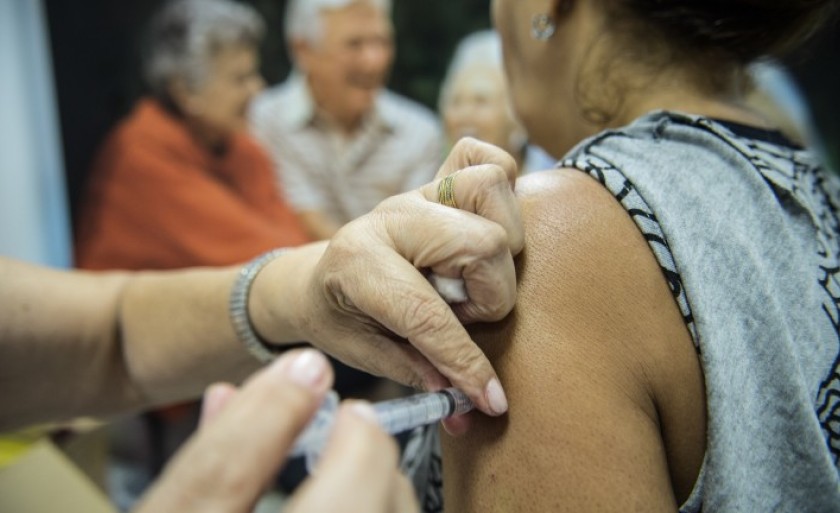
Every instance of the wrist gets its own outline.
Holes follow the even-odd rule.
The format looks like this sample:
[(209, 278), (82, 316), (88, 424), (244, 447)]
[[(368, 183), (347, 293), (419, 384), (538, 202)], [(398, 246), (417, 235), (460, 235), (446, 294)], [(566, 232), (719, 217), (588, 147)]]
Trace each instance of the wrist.
[(255, 331), (266, 344), (279, 349), (307, 340), (306, 321), (307, 314), (306, 304), (307, 290), (315, 267), (327, 243), (318, 243), (290, 250), (272, 261), (258, 274), (252, 286), (249, 304), (249, 315)]
[(255, 329), (251, 312), (251, 293), (256, 278), (270, 263), (278, 258), (288, 250), (282, 249), (275, 249), (261, 255), (242, 266), (238, 272), (230, 293), (228, 305), (231, 324), (237, 338), (256, 359), (264, 363), (273, 360), (277, 353), (277, 349), (267, 344)]

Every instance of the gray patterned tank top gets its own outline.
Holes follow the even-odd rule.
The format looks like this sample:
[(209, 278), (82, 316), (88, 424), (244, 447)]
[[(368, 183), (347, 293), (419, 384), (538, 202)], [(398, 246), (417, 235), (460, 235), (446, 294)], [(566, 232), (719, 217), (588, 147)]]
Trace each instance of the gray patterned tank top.
[[(789, 143), (778, 134), (728, 122), (668, 112), (655, 112), (623, 128), (600, 133), (576, 146), (561, 163), (561, 167), (580, 169), (602, 183), (624, 207), (651, 246), (692, 336), (703, 368), (707, 393), (707, 449), (701, 474), (682, 512), (840, 512), (840, 218), (840, 180), (817, 162), (811, 154)], [(433, 429), (425, 431), (425, 438), (414, 440), (404, 460), (419, 484), (424, 511), (442, 511), (439, 449)]]

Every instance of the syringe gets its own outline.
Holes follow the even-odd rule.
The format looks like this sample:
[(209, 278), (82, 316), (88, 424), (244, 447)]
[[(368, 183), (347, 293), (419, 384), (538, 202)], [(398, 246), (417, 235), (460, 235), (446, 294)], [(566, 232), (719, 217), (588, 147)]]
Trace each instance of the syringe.
[[(474, 406), (470, 399), (461, 391), (453, 388), (448, 388), (437, 392), (417, 394), (409, 397), (380, 402), (373, 405), (379, 424), (388, 434), (397, 434), (453, 416), (462, 414), (472, 410)], [(339, 402), (338, 395), (332, 390), (327, 396), (311, 422), (298, 438), (290, 454), (293, 457), (305, 455), (307, 467), (311, 472), (329, 436)]]

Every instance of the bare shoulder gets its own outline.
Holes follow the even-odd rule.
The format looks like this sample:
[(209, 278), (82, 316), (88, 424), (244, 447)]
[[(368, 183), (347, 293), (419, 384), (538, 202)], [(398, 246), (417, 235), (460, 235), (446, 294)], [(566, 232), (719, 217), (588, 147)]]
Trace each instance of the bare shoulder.
[(500, 323), (476, 327), (472, 332), (496, 366), (510, 400), (510, 413), (502, 419), (482, 418), (465, 438), (444, 439), (444, 472), (447, 509), (458, 511), (672, 511), (689, 494), (704, 454), (705, 416), (702, 374), (690, 337), (652, 251), (624, 209), (598, 182), (576, 170), (558, 170), (525, 176), (517, 185), (526, 231), (526, 247), (518, 262), (519, 298), (514, 312)]

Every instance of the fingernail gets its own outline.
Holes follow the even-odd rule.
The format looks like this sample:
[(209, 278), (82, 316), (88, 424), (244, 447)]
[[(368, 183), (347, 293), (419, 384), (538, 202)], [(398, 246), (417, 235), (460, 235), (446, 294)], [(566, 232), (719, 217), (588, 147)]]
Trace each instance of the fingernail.
[(505, 394), (499, 381), (497, 378), (493, 378), (486, 387), (485, 392), (485, 396), (492, 412), (499, 416), (508, 411), (508, 403)]
[(365, 401), (354, 401), (349, 406), (351, 412), (360, 418), (368, 422), (380, 426), (379, 421), (375, 411), (369, 403)]
[(316, 350), (307, 349), (294, 356), (292, 360), (285, 369), (287, 377), (293, 382), (301, 386), (308, 388), (314, 388), (323, 380), (329, 365), (324, 355)]
[(227, 394), (226, 391), (225, 386), (217, 383), (207, 388), (204, 394), (201, 406), (200, 413), (199, 425), (202, 426), (206, 424), (217, 414), (221, 407)]

